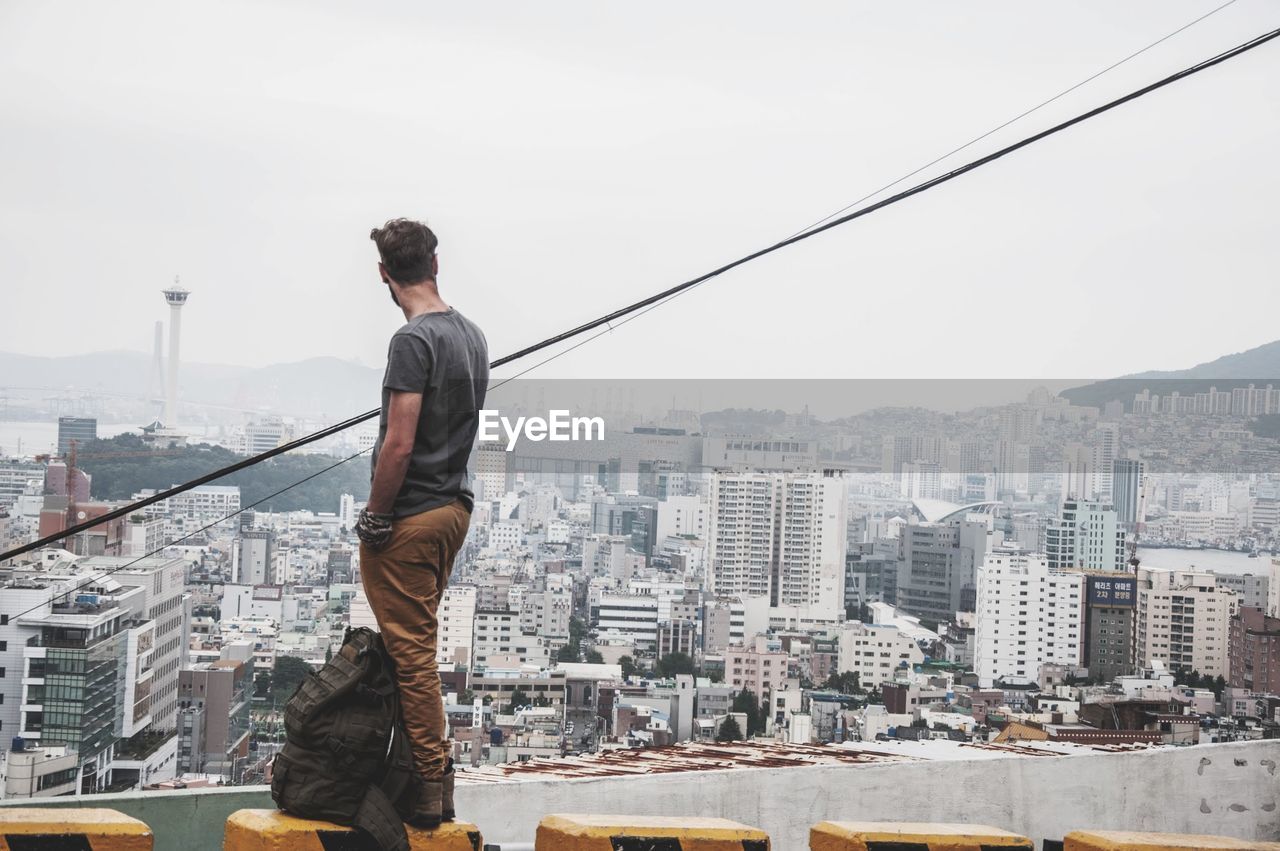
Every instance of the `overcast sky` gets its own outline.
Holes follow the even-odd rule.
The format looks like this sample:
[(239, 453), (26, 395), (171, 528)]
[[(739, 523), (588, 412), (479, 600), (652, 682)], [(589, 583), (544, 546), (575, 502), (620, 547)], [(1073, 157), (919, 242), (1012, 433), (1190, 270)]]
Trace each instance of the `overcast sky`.
[[(495, 357), (784, 237), (1219, 6), (1220, 0), (1064, 3), (325, 3), (64, 3), (0, 1), (0, 350), (47, 354), (150, 348), (153, 322), (167, 315), (160, 291), (177, 273), (193, 293), (184, 316), (184, 360), (260, 365), (326, 355), (381, 365), (387, 337), (402, 321), (377, 278), (369, 228), (399, 214), (427, 219), (440, 236), (441, 294), (485, 329)], [(731, 273), (538, 371), (540, 377), (953, 377), (1107, 376), (1144, 369), (1183, 367), (1276, 339), (1280, 122), (1280, 40), (905, 203)], [(1280, 24), (1271, 0), (1241, 1), (960, 156), (955, 164), (1212, 55)]]

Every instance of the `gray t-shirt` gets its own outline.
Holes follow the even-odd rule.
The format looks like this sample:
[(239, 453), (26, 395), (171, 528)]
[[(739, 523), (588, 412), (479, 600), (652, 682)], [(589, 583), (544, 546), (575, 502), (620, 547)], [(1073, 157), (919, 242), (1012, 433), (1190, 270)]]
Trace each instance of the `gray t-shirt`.
[(391, 391), (423, 392), (422, 408), (409, 467), (393, 507), (394, 516), (398, 519), (443, 506), (457, 499), (470, 511), (475, 503), (467, 466), (478, 428), (478, 412), (484, 403), (489, 373), (487, 342), (480, 329), (453, 308), (443, 312), (428, 313), (414, 318), (391, 338), (383, 384), (380, 428), (373, 454), (373, 469), (386, 436)]

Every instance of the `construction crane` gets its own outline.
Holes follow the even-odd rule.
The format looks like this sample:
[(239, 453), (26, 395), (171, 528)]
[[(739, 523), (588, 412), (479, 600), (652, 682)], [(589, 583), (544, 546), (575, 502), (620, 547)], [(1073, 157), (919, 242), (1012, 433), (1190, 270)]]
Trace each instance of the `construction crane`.
[[(77, 463), (77, 440), (71, 438), (68, 442), (68, 450), (65, 457), (65, 469), (64, 488), (67, 501), (65, 513), (64, 528), (69, 529), (78, 522), (75, 495)], [(59, 456), (52, 454), (43, 454), (35, 456), (36, 462), (47, 463), (56, 460)], [(67, 540), (63, 539), (64, 546)]]
[(1136, 575), (1141, 562), (1137, 554), (1140, 533), (1142, 524), (1138, 522), (1135, 522), (1132, 534), (1127, 544), (1129, 555), (1127, 562), (1133, 574)]

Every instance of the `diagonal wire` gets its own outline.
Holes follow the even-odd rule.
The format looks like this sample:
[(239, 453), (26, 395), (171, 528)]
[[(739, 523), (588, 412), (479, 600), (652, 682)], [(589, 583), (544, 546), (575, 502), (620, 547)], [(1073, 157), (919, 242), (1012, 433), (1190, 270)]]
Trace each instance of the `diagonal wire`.
[[(1211, 10), (1054, 95), (1025, 110), (1004, 122), (941, 155), (792, 234), (788, 239), (793, 239), (869, 200), (984, 140), (1154, 48), (1230, 6), (1238, 0), (1228, 0)], [(697, 288), (706, 282), (702, 281), (693, 286), (672, 295), (583, 340), (556, 353), (496, 383), (491, 389), (495, 389), (561, 357), (600, 337)]]
[(1156, 40), (1017, 115), (895, 180), (858, 199), (792, 234), (796, 236), (818, 226), (943, 161), (1021, 120), (1152, 49), (1237, 2), (1237, 0), (1228, 0), (1220, 5)]
[[(614, 322), (637, 313), (641, 315), (681, 294), (737, 267), (929, 190), (1078, 124), (1254, 49), (1280, 36), (1279, 29), (1267, 32), (1212, 57), (965, 164), (886, 198), (739, 258), (689, 281), (679, 284), (497, 359), (490, 366), (495, 368), (603, 326), (608, 329), (570, 347), (570, 351), (614, 328)], [(96, 525), (189, 490), (230, 473), (307, 444), (378, 416), (379, 410), (375, 409), (330, 427), (154, 495), (47, 537), (0, 554), (1, 561), (77, 534)], [(557, 354), (536, 365), (541, 365), (555, 359)]]

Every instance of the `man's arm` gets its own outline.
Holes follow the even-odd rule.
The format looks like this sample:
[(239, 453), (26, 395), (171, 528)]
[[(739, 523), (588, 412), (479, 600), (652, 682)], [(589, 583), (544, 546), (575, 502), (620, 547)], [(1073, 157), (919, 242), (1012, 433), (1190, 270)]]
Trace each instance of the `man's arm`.
[(387, 431), (380, 451), (366, 510), (373, 514), (391, 514), (395, 499), (403, 484), (412, 454), (423, 400), (423, 393), (391, 390), (387, 417)]

